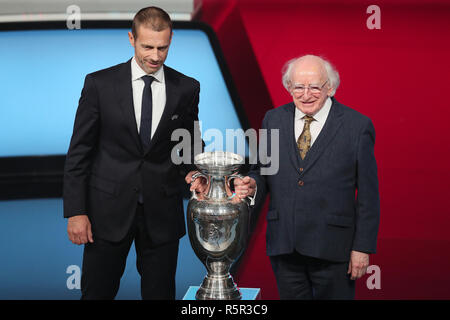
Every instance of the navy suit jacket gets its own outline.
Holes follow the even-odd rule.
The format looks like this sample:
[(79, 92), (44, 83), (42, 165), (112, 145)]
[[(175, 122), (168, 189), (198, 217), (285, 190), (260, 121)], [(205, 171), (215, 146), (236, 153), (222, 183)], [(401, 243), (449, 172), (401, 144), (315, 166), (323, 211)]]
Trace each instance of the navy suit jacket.
[[(164, 65), (166, 89), (166, 103), (161, 119), (152, 139), (149, 150), (143, 150), (137, 128), (134, 110), (131, 79), (131, 59), (127, 62), (86, 75), (85, 81), (76, 115), (73, 133), (66, 159), (64, 177), (64, 218), (87, 213), (91, 223), (94, 236), (108, 241), (119, 241), (124, 238), (132, 225), (136, 210), (139, 194), (143, 194), (145, 219), (150, 238), (155, 245), (177, 240), (185, 234), (184, 212), (182, 200), (181, 187), (185, 185), (184, 174), (196, 167), (192, 165), (178, 166), (171, 161), (171, 151), (178, 141), (171, 141), (171, 133), (178, 128), (187, 129), (194, 136), (200, 137), (200, 132), (194, 125), (194, 121), (198, 120), (198, 107), (200, 86), (199, 82)], [(194, 135), (194, 129), (199, 132)]]
[(264, 118), (262, 128), (269, 130), (268, 139), (270, 143), (270, 129), (279, 129), (279, 171), (273, 175), (260, 175), (260, 165), (254, 166), (249, 174), (257, 183), (257, 202), (262, 201), (268, 191), (271, 194), (267, 219), (267, 231), (266, 236), (267, 252), (269, 256), (291, 253), (295, 250), (301, 254), (326, 260), (340, 262), (349, 261), (351, 250), (375, 254), (379, 221), (379, 198), (377, 172), (377, 167), (374, 155), (375, 131), (370, 119), (354, 110), (341, 104), (332, 97), (332, 105), (325, 125), (303, 161), (300, 157), (294, 136), (294, 120), (295, 104), (290, 103), (269, 111)]

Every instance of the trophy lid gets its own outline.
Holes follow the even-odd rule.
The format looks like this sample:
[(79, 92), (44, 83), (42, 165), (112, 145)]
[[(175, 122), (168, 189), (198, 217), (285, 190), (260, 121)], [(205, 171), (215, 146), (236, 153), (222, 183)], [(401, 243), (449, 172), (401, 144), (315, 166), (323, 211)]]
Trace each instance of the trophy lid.
[(219, 151), (215, 151), (211, 152), (205, 152), (198, 155), (194, 157), (194, 163), (199, 170), (207, 174), (216, 175), (229, 175), (236, 172), (243, 163), (244, 165), (244, 158), (237, 154), (229, 152)]

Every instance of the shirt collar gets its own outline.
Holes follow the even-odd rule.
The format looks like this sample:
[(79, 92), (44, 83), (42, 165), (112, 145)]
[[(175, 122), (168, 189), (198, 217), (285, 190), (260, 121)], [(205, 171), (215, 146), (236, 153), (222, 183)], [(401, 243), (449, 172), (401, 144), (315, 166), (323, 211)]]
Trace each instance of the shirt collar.
[[(332, 101), (330, 97), (328, 97), (324, 104), (324, 106), (313, 116), (314, 120), (319, 121), (317, 122), (325, 123), (326, 120), (330, 110), (332, 103)], [(306, 115), (301, 111), (295, 107), (295, 120), (303, 119), (302, 118)]]
[[(132, 81), (134, 81), (140, 79), (147, 74), (138, 64), (135, 57), (133, 56), (131, 63), (131, 75)], [(164, 69), (163, 71), (164, 66), (161, 66), (155, 73), (151, 74), (158, 82), (164, 83)]]

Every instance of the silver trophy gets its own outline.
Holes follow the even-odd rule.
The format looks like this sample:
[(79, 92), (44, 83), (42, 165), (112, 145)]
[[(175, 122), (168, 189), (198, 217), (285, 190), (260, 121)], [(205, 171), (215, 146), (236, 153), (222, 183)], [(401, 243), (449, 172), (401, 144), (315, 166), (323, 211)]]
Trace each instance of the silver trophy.
[(243, 176), (235, 174), (244, 161), (243, 157), (231, 152), (215, 152), (206, 152), (198, 155), (194, 158), (194, 162), (200, 172), (193, 175), (192, 182), (200, 176), (206, 178), (208, 185), (207, 191), (203, 194), (197, 194), (194, 190), (187, 209), (187, 222), (189, 238), (193, 249), (197, 256), (207, 268), (207, 274), (196, 294), (196, 300), (233, 300), (243, 298), (229, 272), (230, 268), (242, 253), (247, 243), (249, 220), (249, 208), (247, 202), (235, 197), (230, 189), (230, 183), (232, 179)]

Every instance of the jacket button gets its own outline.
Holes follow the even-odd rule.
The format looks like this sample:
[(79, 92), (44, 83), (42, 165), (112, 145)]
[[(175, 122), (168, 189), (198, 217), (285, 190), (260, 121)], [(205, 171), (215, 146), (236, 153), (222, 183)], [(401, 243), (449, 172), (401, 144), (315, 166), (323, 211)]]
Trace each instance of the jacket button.
[(300, 167), (302, 168), (299, 168), (299, 171), (302, 172), (304, 171), (304, 168)]
[(298, 183), (299, 186), (303, 186), (304, 184), (305, 183), (301, 180), (299, 180)]

